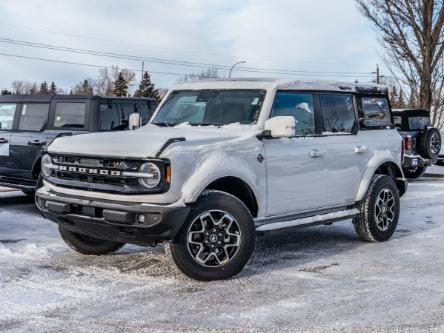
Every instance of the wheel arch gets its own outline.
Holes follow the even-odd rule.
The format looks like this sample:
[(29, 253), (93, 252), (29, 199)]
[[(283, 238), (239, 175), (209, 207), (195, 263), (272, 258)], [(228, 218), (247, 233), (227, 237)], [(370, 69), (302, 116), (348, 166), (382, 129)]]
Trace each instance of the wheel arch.
[(368, 168), (365, 172), (360, 184), (356, 198), (356, 202), (361, 201), (364, 197), (370, 185), (370, 181), (375, 174), (379, 174), (386, 175), (392, 177), (396, 184), (398, 188), (400, 196), (404, 195), (407, 189), (406, 182), (402, 168), (393, 160), (384, 160), (377, 163), (373, 163), (373, 166)]

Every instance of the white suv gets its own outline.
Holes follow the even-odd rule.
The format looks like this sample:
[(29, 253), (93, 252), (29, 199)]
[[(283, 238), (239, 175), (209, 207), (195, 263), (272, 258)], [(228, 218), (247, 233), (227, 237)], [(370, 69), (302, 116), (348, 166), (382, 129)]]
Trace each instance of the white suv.
[(243, 269), (253, 252), (257, 233), (289, 228), (329, 223), (351, 218), (359, 237), (366, 241), (377, 242), (388, 240), (397, 228), (401, 197), (408, 187), (401, 168), (403, 153), (403, 141), (393, 125), (387, 91), (384, 87), (345, 83), (242, 79), (188, 83), (174, 87), (161, 104), (148, 125), (131, 132), (100, 133), (58, 138), (51, 144), (42, 160), (43, 186), (37, 191), (37, 204), (43, 215), (57, 223), (62, 237), (71, 248), (83, 254), (107, 254), (118, 250), (125, 244), (153, 245), (170, 240), (173, 260), (183, 272), (194, 279), (205, 280), (224, 279), (234, 276)]

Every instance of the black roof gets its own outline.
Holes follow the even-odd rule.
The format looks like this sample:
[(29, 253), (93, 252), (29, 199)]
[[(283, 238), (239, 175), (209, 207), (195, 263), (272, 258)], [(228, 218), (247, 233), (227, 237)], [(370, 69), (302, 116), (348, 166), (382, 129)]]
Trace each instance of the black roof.
[(394, 109), (393, 108), (392, 113), (394, 116), (405, 116), (428, 117), (430, 116), (430, 111), (423, 109)]
[(38, 94), (34, 95), (4, 95), (0, 96), (0, 103), (9, 102), (19, 103), (23, 102), (50, 103), (53, 99), (58, 100), (62, 99), (64, 100), (69, 99), (78, 100), (107, 99), (120, 100), (124, 101), (145, 100), (149, 101), (153, 100), (152, 98), (126, 97), (113, 97), (91, 96), (65, 95), (46, 94)]

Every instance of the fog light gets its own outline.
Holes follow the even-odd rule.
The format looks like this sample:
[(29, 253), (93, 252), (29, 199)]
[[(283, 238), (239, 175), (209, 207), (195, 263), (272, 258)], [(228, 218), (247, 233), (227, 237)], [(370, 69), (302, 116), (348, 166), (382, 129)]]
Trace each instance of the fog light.
[(145, 223), (146, 219), (146, 216), (141, 214), (139, 215), (137, 215), (137, 219), (138, 223), (142, 223), (141, 224)]

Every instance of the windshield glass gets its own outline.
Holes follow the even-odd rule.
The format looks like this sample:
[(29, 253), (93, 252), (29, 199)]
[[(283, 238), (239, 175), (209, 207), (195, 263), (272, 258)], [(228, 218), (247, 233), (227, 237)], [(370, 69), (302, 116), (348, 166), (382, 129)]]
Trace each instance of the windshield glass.
[(215, 125), (220, 126), (234, 123), (247, 124), (252, 124), (257, 122), (265, 95), (265, 90), (198, 90), (194, 91), (182, 90), (178, 90), (171, 93), (155, 117), (152, 123), (161, 126), (173, 126), (183, 123), (188, 123), (195, 126), (204, 125)]

